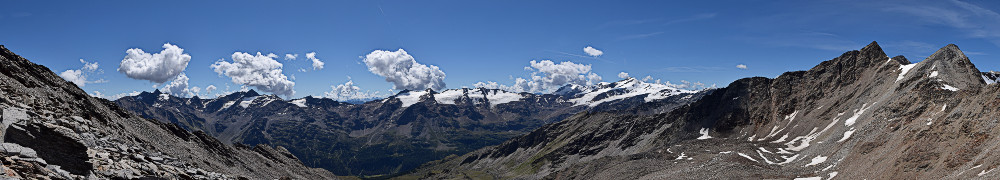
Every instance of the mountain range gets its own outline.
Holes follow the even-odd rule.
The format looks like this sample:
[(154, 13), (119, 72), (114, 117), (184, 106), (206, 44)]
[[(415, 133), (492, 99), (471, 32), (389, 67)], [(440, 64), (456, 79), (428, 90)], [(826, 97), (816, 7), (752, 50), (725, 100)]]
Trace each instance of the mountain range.
[(570, 84), (548, 94), (519, 93), (485, 88), (406, 90), (389, 97), (361, 103), (344, 103), (325, 98), (309, 97), (288, 100), (250, 90), (207, 99), (171, 96), (157, 90), (110, 101), (90, 96), (72, 83), (0, 46), (0, 98), (3, 162), (0, 172), (6, 177), (25, 179), (331, 179), (346, 178), (447, 179), (880, 179), (998, 179), (1000, 132), (1000, 72), (981, 72), (955, 44), (946, 45), (922, 61), (912, 62), (903, 56), (889, 57), (875, 41), (859, 50), (850, 51), (803, 71), (786, 72), (775, 78), (757, 77), (739, 79), (722, 88), (691, 91), (629, 78), (620, 81), (583, 86)]
[(913, 63), (902, 56), (888, 57), (877, 43), (873, 42), (860, 50), (850, 51), (805, 71), (786, 72), (775, 78), (756, 77), (740, 79), (694, 102), (666, 113), (647, 115), (607, 112), (583, 112), (497, 145), (430, 163), (400, 178), (450, 179), (455, 178), (490, 179), (829, 179), (996, 179), (1000, 176), (996, 170), (1000, 162), (995, 154), (999, 147), (1000, 86), (996, 82), (996, 72), (980, 72), (956, 45), (947, 45), (922, 61)]
[(406, 172), (427, 162), (497, 144), (535, 129), (545, 124), (552, 123), (583, 111), (598, 112), (631, 109), (629, 113), (652, 114), (665, 112), (698, 99), (712, 90), (692, 91), (673, 88), (662, 84), (646, 83), (633, 78), (628, 78), (621, 81), (588, 86), (568, 85), (550, 94), (515, 93), (497, 89), (469, 88), (441, 90), (403, 91), (393, 96), (357, 104), (340, 102), (325, 98), (309, 97), (285, 100), (273, 95), (262, 95), (253, 90), (238, 92), (211, 99), (203, 99), (199, 97), (183, 98), (156, 91), (120, 98), (115, 103), (144, 117), (176, 124), (187, 130), (204, 132), (226, 143), (263, 144), (285, 147), (309, 166), (323, 168), (339, 175), (388, 175)]

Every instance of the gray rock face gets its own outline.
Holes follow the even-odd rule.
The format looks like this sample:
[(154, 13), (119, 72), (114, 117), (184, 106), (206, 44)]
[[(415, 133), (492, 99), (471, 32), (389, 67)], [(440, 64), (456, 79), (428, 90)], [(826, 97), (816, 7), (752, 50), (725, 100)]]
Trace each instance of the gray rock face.
[(306, 167), (293, 156), (282, 156), (266, 159), (263, 154), (280, 153), (269, 149), (257, 150), (246, 147), (228, 145), (202, 133), (191, 133), (176, 126), (137, 116), (109, 101), (91, 97), (73, 84), (62, 79), (45, 67), (32, 63), (0, 45), (0, 107), (3, 111), (2, 119), (3, 161), (4, 167), (0, 173), (0, 178), (35, 179), (126, 179), (149, 178), (184, 179), (235, 179), (240, 178), (263, 179), (291, 178), (298, 179), (337, 179), (333, 174), (325, 170)]
[(943, 47), (926, 59), (917, 64), (907, 74), (903, 80), (908, 80), (908, 78), (931, 78), (941, 83), (943, 88), (945, 85), (959, 89), (964, 89), (981, 87), (986, 84), (981, 77), (983, 75), (971, 62), (954, 43)]
[(807, 71), (787, 72), (774, 79), (759, 77), (740, 79), (688, 105), (666, 113), (651, 115), (636, 115), (613, 113), (593, 113), (579, 114), (558, 123), (547, 125), (526, 135), (463, 155), (428, 164), (403, 177), (437, 179), (448, 178), (541, 179), (792, 179), (796, 178), (837, 179), (1000, 179), (1000, 157), (992, 155), (1000, 150), (1000, 127), (996, 119), (1000, 117), (1000, 84), (986, 84), (981, 74), (954, 45), (946, 46), (926, 60), (913, 64), (901, 56), (889, 59), (875, 42), (858, 51), (849, 51), (836, 58), (823, 62)]

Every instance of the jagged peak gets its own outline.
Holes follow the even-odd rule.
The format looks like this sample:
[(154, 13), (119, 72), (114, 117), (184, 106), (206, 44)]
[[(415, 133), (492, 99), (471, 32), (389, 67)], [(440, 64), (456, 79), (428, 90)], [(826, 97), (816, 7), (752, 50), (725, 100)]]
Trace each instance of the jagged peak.
[(867, 45), (863, 48), (860, 51), (863, 53), (869, 52), (876, 53), (884, 54), (884, 52), (881, 47), (880, 47), (876, 41), (872, 41), (871, 43)]
[(253, 89), (249, 89), (245, 94), (245, 95), (250, 96), (259, 96), (260, 94)]
[(928, 78), (941, 84), (959, 89), (964, 89), (977, 88), (987, 84), (983, 81), (982, 74), (962, 51), (954, 44), (948, 44), (938, 50), (923, 61), (919, 62), (914, 68), (913, 72), (907, 74), (906, 76), (911, 78), (915, 76), (922, 78)]
[(891, 60), (896, 62), (901, 65), (907, 65), (912, 63), (906, 57), (902, 55), (898, 55), (896, 56), (891, 58)]

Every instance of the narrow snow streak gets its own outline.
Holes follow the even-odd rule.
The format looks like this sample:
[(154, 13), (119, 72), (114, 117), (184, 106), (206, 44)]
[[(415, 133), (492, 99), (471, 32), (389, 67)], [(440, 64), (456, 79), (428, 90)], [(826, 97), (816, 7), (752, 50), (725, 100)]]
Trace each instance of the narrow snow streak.
[(944, 87), (941, 88), (947, 90), (952, 91), (958, 91), (959, 89), (946, 84), (943, 84)]
[(793, 180), (822, 180), (822, 177), (818, 177), (818, 176), (816, 177), (808, 177), (796, 178)]
[(759, 163), (760, 162), (751, 157), (743, 153), (737, 153), (738, 155), (748, 159), (752, 161), (757, 162)]

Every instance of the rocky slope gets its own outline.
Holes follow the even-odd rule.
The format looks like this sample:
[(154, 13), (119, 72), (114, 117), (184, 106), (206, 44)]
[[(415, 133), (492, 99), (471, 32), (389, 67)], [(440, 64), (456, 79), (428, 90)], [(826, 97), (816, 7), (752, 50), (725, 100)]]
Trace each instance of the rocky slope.
[(2, 112), (2, 163), (0, 178), (33, 179), (130, 179), (151, 177), (173, 179), (273, 179), (282, 178), (307, 179), (337, 179), (333, 174), (325, 170), (305, 167), (296, 157), (282, 147), (274, 148), (264, 145), (250, 146), (225, 144), (202, 132), (189, 132), (175, 125), (141, 117), (121, 108), (112, 102), (90, 96), (72, 83), (64, 80), (45, 67), (32, 63), (0, 45), (0, 108)]
[(574, 93), (546, 94), (516, 93), (496, 89), (474, 88), (451, 89), (438, 92), (431, 90), (401, 92), (393, 96), (360, 104), (343, 103), (324, 98), (307, 97), (299, 99), (283, 100), (273, 95), (262, 95), (252, 90), (210, 99), (176, 97), (156, 91), (116, 100), (118, 104), (145, 117), (175, 123), (186, 129), (204, 131), (227, 142), (250, 144), (267, 144), (284, 146), (308, 165), (327, 169), (339, 175), (370, 175), (391, 174), (408, 171), (424, 163), (451, 155), (462, 154), (524, 134), (547, 123), (556, 122), (581, 111), (612, 111), (637, 106), (632, 112), (649, 114), (666, 111), (698, 99), (709, 91), (687, 91), (644, 82), (630, 78), (622, 81), (585, 87)]
[(846, 52), (839, 57), (821, 63), (808, 71), (787, 72), (774, 79), (759, 77), (740, 79), (690, 104), (669, 112), (652, 115), (636, 115), (624, 113), (581, 113), (560, 122), (544, 126), (526, 135), (463, 155), (432, 162), (401, 178), (552, 179), (902, 179), (1000, 179), (1000, 156), (996, 155), (1000, 142), (1000, 84), (986, 84), (990, 77), (979, 71), (955, 45), (945, 46), (921, 62), (912, 63), (902, 56), (889, 58), (874, 41), (860, 50)]

